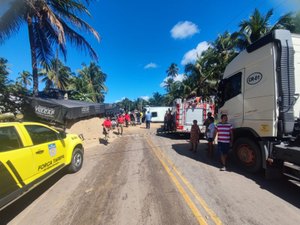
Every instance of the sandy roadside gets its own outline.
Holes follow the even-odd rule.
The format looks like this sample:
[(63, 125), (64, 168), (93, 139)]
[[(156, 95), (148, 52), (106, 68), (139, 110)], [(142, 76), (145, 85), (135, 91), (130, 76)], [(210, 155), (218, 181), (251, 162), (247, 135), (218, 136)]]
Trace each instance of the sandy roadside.
[[(68, 126), (70, 127), (65, 130), (69, 133), (82, 134), (84, 138), (83, 144), (85, 149), (99, 145), (100, 146), (105, 146), (99, 141), (105, 137), (102, 133), (102, 124), (105, 118), (101, 118), (95, 117), (94, 118), (86, 119), (80, 121), (75, 123), (75, 124)], [(124, 127), (124, 135), (136, 133), (146, 132), (150, 130), (145, 129), (145, 124), (140, 124), (142, 125), (132, 126), (127, 127), (129, 128)], [(111, 131), (109, 142), (113, 142), (118, 137), (117, 133), (117, 129), (115, 129)], [(161, 126), (161, 123), (153, 123), (152, 122), (150, 131), (156, 132), (154, 131)]]

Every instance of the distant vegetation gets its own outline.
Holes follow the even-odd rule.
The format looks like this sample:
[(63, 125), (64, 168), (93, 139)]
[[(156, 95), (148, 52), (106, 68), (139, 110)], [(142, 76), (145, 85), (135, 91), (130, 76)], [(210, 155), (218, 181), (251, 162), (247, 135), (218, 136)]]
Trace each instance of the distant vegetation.
[[(60, 1), (60, 4), (55, 4), (58, 0), (44, 1), (42, 5), (37, 5), (37, 1), (27, 0), (25, 1), (15, 1), (13, 6), (4, 14), (0, 23), (0, 45), (12, 35), (18, 31), (22, 21), (27, 24), (29, 31), (29, 39), (32, 57), (32, 72), (26, 71), (21, 71), (18, 78), (14, 81), (9, 79), (9, 62), (4, 58), (0, 58), (0, 112), (11, 112), (20, 107), (21, 101), (17, 101), (9, 96), (17, 96), (21, 99), (24, 95), (36, 96), (38, 92), (38, 82), (44, 82), (46, 91), (52, 88), (56, 88), (65, 91), (73, 90), (72, 99), (103, 103), (108, 89), (105, 85), (107, 76), (96, 63), (97, 55), (87, 41), (78, 33), (73, 28), (88, 30), (95, 38), (99, 39), (98, 33), (77, 15), (83, 12), (89, 13), (85, 5), (76, 1)], [(287, 29), (294, 33), (300, 33), (300, 11), (296, 14), (288, 13), (279, 18), (274, 24), (270, 24), (270, 19), (273, 14), (273, 10), (269, 10), (264, 16), (256, 8), (249, 18), (240, 22), (238, 31), (231, 33), (227, 31), (217, 37), (215, 41), (209, 43), (210, 47), (199, 56), (195, 63), (186, 64), (184, 71), (185, 80), (179, 81), (175, 80), (180, 72), (176, 63), (172, 63), (166, 71), (166, 79), (164, 83), (165, 95), (155, 92), (149, 100), (139, 98), (133, 101), (127, 98), (117, 104), (123, 109), (141, 109), (146, 105), (160, 106), (165, 105), (170, 105), (175, 98), (186, 98), (190, 96), (201, 96), (205, 97), (214, 96), (217, 90), (217, 84), (228, 63), (241, 51), (264, 35), (275, 29)], [(81, 69), (75, 73), (58, 58), (58, 50), (66, 59), (66, 38), (77, 47), (84, 47), (89, 53), (92, 59), (89, 65), (83, 64)], [(74, 28), (67, 25), (66, 20), (68, 20)], [(89, 1), (82, 1), (88, 5)]]

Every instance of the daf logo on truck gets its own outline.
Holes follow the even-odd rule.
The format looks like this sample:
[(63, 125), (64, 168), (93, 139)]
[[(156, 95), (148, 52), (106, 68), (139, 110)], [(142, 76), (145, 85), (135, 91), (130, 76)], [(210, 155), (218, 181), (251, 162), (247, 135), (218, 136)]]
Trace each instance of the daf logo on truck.
[(258, 83), (262, 80), (262, 76), (263, 77), (261, 73), (257, 72), (255, 72), (248, 76), (247, 81), (248, 84), (250, 85), (254, 85)]

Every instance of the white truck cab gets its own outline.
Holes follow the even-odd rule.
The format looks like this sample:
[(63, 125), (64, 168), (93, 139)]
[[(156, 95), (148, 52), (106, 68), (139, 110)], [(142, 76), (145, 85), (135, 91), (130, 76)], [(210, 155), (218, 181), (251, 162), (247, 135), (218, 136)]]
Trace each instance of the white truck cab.
[[(220, 84), (218, 93), (219, 105), (219, 115), (224, 113), (228, 115), (229, 121), (234, 127), (234, 152), (239, 162), (246, 170), (254, 172), (267, 167), (266, 161), (271, 159), (283, 162), (288, 161), (292, 163), (300, 164), (300, 149), (292, 150), (286, 146), (294, 145), (299, 138), (299, 129), (297, 132), (297, 127), (299, 127), (300, 103), (299, 97), (300, 91), (300, 35), (291, 34), (288, 30), (275, 30), (251, 45), (243, 51), (227, 66)], [(287, 149), (280, 149), (284, 145)]]

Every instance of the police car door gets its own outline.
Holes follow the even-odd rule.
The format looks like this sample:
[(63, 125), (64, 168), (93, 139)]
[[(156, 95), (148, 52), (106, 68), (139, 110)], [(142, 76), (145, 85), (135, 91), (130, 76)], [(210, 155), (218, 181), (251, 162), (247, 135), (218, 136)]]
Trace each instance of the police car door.
[(64, 144), (62, 140), (61, 141), (57, 132), (45, 126), (39, 125), (25, 125), (25, 129), (26, 128), (30, 136), (33, 143), (32, 149), (35, 165), (36, 173), (40, 176), (51, 172), (55, 172), (57, 168), (58, 169), (64, 165), (65, 160)]
[(21, 190), (26, 184), (30, 183), (33, 177), (34, 173), (34, 166), (31, 150), (29, 147), (24, 147), (22, 139), (19, 134), (18, 128), (12, 125), (5, 126), (1, 126), (0, 129), (0, 208), (8, 202), (10, 201), (20, 194)]

